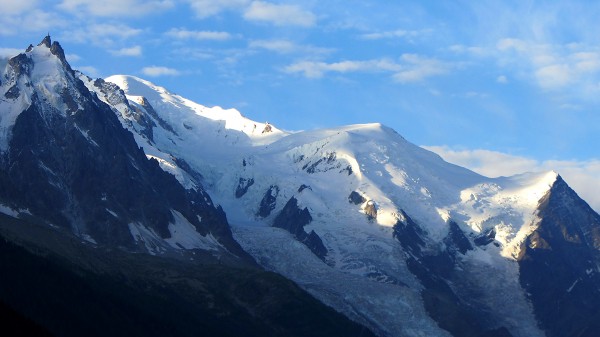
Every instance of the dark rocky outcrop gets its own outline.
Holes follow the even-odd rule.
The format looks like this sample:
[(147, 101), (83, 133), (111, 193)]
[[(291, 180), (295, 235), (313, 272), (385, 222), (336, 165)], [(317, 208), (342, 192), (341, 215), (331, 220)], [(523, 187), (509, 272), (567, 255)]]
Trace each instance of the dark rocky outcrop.
[(351, 165), (348, 165), (339, 172), (341, 173), (346, 172), (349, 176), (352, 175), (353, 171)]
[(473, 242), (478, 246), (484, 246), (489, 244), (495, 241), (495, 237), (496, 233), (495, 228), (491, 228), (474, 238)]
[(4, 96), (8, 99), (16, 99), (19, 97), (20, 93), (19, 87), (15, 84), (10, 88), (6, 92)]
[(178, 135), (176, 131), (172, 128), (172, 126), (163, 119), (159, 115), (154, 108), (145, 97), (142, 97), (140, 104), (153, 119), (157, 121), (158, 124), (164, 129), (172, 133), (177, 136)]
[(600, 317), (600, 276), (598, 272), (600, 265), (600, 216), (589, 207), (559, 176), (547, 194), (539, 202), (538, 215), (541, 220), (537, 228), (528, 238), (524, 245), (519, 261), (521, 285), (530, 295), (536, 317), (548, 336), (595, 336), (600, 331), (598, 322)]
[(272, 210), (276, 208), (276, 200), (279, 193), (279, 187), (275, 185), (271, 185), (269, 189), (265, 193), (260, 203), (258, 211), (256, 215), (260, 217), (264, 218), (270, 215)]
[(298, 190), (298, 194), (299, 193), (305, 190), (306, 189), (311, 190), (312, 192), (312, 188), (310, 186), (303, 184), (298, 188), (297, 192)]
[(444, 239), (444, 243), (445, 243), (448, 250), (452, 254), (456, 254), (456, 252), (464, 255), (468, 251), (473, 249), (471, 243), (459, 226), (455, 221), (450, 220), (448, 223), (449, 229), (448, 236)]
[(254, 184), (254, 179), (252, 178), (239, 178), (239, 180), (238, 184), (236, 188), (235, 195), (236, 198), (240, 198), (247, 193), (248, 189)]
[(284, 229), (293, 234), (295, 238), (304, 244), (318, 257), (323, 260), (327, 254), (327, 250), (319, 236), (313, 231), (307, 234), (303, 227), (313, 221), (308, 208), (300, 209), (296, 198), (292, 197), (286, 204), (280, 213), (274, 218), (273, 226)]
[[(301, 168), (309, 173), (326, 172), (332, 169), (341, 168), (341, 164), (338, 162), (336, 162), (337, 155), (335, 152), (331, 152), (324, 155), (326, 156), (320, 158), (314, 162), (308, 162)], [(322, 165), (324, 167), (318, 167)]]
[(9, 59), (8, 63), (12, 68), (14, 72), (16, 77), (24, 76), (28, 75), (33, 67), (33, 61), (27, 55), (23, 53)]
[(268, 133), (272, 132), (272, 126), (267, 122), (265, 125), (265, 126), (261, 133), (264, 134), (264, 133)]
[(456, 223), (452, 221), (448, 221), (449, 229), (448, 235), (444, 240), (446, 247), (440, 251), (428, 246), (426, 234), (422, 228), (409, 216), (401, 209), (398, 221), (394, 227), (394, 236), (400, 243), (404, 250), (408, 252), (407, 257), (407, 267), (420, 281), (424, 288), (421, 293), (425, 308), (430, 316), (438, 323), (439, 327), (449, 332), (454, 336), (466, 337), (497, 336), (512, 336), (505, 327), (488, 327), (484, 315), (457, 294), (453, 287), (456, 269), (456, 254), (465, 252), (472, 248), (469, 241)]
[(362, 196), (362, 195), (355, 191), (352, 191), (348, 197), (348, 201), (356, 205), (360, 205), (367, 201), (367, 199)]
[(38, 45), (38, 46), (42, 46), (43, 45), (50, 49), (51, 45), (51, 38), (49, 34), (48, 35), (44, 37), (44, 38)]
[(374, 201), (370, 200), (369, 200), (364, 207), (364, 211), (368, 219), (371, 221), (375, 220), (377, 217), (377, 207)]
[(144, 113), (141, 109), (136, 106), (131, 106), (124, 92), (114, 83), (107, 82), (100, 78), (93, 81), (94, 86), (99, 89), (99, 94), (103, 96), (106, 101), (113, 106), (120, 105), (124, 105), (128, 108), (119, 113), (124, 114), (124, 121), (127, 125), (132, 126), (130, 119), (132, 119), (138, 124), (140, 129), (138, 130), (140, 134), (152, 143), (154, 140), (154, 134), (153, 130), (156, 125), (156, 123)]

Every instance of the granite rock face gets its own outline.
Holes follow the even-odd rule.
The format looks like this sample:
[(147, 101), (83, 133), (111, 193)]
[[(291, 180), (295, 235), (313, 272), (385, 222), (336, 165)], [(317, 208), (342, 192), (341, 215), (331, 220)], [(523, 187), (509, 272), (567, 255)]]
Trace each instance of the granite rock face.
[(304, 244), (318, 257), (323, 260), (327, 254), (327, 250), (319, 236), (312, 230), (309, 234), (305, 231), (304, 226), (309, 224), (312, 220), (312, 216), (307, 208), (301, 209), (298, 205), (298, 200), (292, 196), (281, 211), (274, 220), (273, 226), (284, 229), (293, 234), (295, 238)]
[(600, 332), (600, 306), (600, 273), (600, 216), (595, 212), (559, 177), (547, 194), (540, 202), (538, 212), (541, 220), (537, 228), (527, 239), (522, 254), (519, 258), (520, 280), (523, 288), (529, 293), (536, 317), (547, 336), (594, 336)]

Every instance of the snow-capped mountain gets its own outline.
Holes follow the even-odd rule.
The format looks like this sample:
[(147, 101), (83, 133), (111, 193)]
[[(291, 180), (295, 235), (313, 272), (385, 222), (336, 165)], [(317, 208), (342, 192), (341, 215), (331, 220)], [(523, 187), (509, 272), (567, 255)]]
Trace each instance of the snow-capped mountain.
[(123, 75), (94, 80), (69, 68), (59, 45), (48, 40), (3, 64), (0, 127), (0, 212), (68, 228), (81, 237), (98, 243), (133, 247), (161, 256), (173, 251), (204, 250), (227, 251), (239, 256), (249, 253), (261, 266), (291, 279), (321, 301), (381, 336), (591, 336), (599, 333), (600, 301), (600, 218), (555, 172), (529, 173), (511, 177), (488, 178), (446, 162), (433, 153), (412, 144), (390, 128), (377, 123), (299, 132), (282, 131), (273, 125), (250, 120), (236, 110), (202, 106), (140, 78)]
[[(481, 335), (556, 336), (579, 329), (589, 329), (589, 321), (599, 312), (592, 308), (585, 314), (574, 308), (562, 315), (580, 318), (557, 321), (556, 316), (562, 309), (550, 310), (556, 298), (571, 298), (568, 302), (591, 299), (576, 298), (571, 289), (586, 280), (584, 291), (598, 297), (599, 250), (592, 243), (599, 239), (600, 217), (571, 190), (556, 172), (534, 173), (491, 179), (443, 161), (440, 157), (407, 141), (391, 129), (379, 124), (356, 125), (304, 132), (283, 132), (271, 126), (271, 132), (264, 132), (266, 125), (249, 120), (236, 111), (204, 107), (139, 78), (120, 75), (107, 78), (103, 85), (86, 84), (105, 101), (128, 101), (132, 111), (119, 104), (115, 109), (125, 127), (135, 133), (138, 144), (186, 186), (203, 185), (227, 213), (236, 239), (260, 264), (293, 280), (324, 302), (383, 336), (477, 336)], [(581, 264), (564, 263), (569, 253), (541, 257), (538, 251), (544, 246), (541, 233), (546, 233), (562, 247), (569, 242), (577, 242), (586, 262)], [(566, 272), (559, 275), (543, 267), (560, 259)], [(547, 227), (565, 227), (564, 232), (577, 231), (579, 237), (559, 236)], [(553, 279), (552, 293), (541, 292), (547, 277)], [(145, 131), (144, 117), (150, 120), (152, 135)], [(548, 200), (560, 199), (550, 209)], [(569, 210), (555, 216), (560, 207)]]
[(169, 174), (161, 170), (156, 160), (149, 160), (139, 148), (131, 134), (125, 130), (111, 109), (91, 93), (78, 78), (64, 58), (64, 52), (59, 44), (47, 37), (37, 46), (30, 46), (26, 52), (10, 59), (1, 67), (0, 136), (0, 210), (9, 215), (27, 217), (33, 221), (68, 229), (88, 242), (127, 247), (155, 253), (190, 248), (202, 248), (242, 256), (246, 255), (232, 238), (225, 215), (221, 209), (215, 206), (201, 187), (184, 188)]
[[(31, 46), (23, 53), (0, 63), (0, 276), (0, 335), (113, 336), (217, 336), (374, 336), (370, 331), (315, 299), (288, 279), (260, 268), (234, 239), (222, 208), (215, 205), (201, 184), (203, 179), (189, 167), (211, 162), (211, 158), (189, 158), (191, 164), (161, 152), (145, 153), (136, 142), (141, 137), (163, 141), (177, 135), (167, 115), (153, 114), (144, 101), (130, 103), (115, 86), (101, 80), (83, 83), (65, 60), (62, 48), (48, 36), (37, 46)], [(271, 134), (255, 136), (257, 142), (279, 132), (270, 125), (259, 125)], [(103, 102), (86, 85), (93, 87), (110, 105)], [(190, 119), (188, 127), (199, 127), (203, 124)], [(122, 125), (138, 127), (133, 134)], [(210, 124), (203, 131), (219, 130)], [(115, 95), (103, 97), (101, 90)], [(210, 149), (212, 143), (201, 144)]]

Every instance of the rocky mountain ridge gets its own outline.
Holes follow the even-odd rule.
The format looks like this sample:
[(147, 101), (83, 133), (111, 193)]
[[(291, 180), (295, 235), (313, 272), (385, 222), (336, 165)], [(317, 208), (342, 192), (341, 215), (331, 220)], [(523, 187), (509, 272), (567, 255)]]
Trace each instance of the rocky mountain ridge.
[[(315, 131), (279, 133), (255, 143), (256, 136), (246, 128), (230, 127), (208, 108), (186, 100), (148, 82), (134, 77), (119, 75), (106, 79), (129, 90), (123, 92), (130, 102), (144, 98), (146, 106), (165, 120), (178, 135), (166, 138), (167, 131), (156, 125), (152, 141), (139, 132), (138, 144), (162, 159), (170, 171), (182, 170), (181, 177), (197, 176), (227, 213), (236, 239), (260, 264), (297, 282), (319, 299), (383, 336), (440, 335), (554, 336), (560, 328), (545, 325), (548, 318), (540, 312), (551, 303), (532, 298), (526, 262), (530, 243), (545, 222), (541, 206), (564, 181), (556, 172), (529, 173), (516, 176), (490, 179), (445, 162), (438, 156), (411, 144), (390, 128), (377, 124), (347, 126)], [(201, 143), (217, 143), (218, 155), (198, 142), (194, 124), (207, 128)], [(585, 204), (575, 193), (568, 193), (568, 204)], [(163, 103), (173, 101), (182, 102), (183, 108), (173, 109)], [(210, 165), (195, 162), (195, 158), (214, 158)], [(591, 315), (585, 314), (580, 327), (585, 327)], [(592, 209), (580, 209), (589, 216), (596, 216)], [(419, 317), (408, 322), (397, 317)], [(177, 166), (178, 161), (187, 162), (187, 168)], [(585, 269), (595, 276), (598, 268)], [(132, 133), (139, 126), (132, 122)], [(573, 309), (574, 316), (583, 314)]]
[(257, 262), (261, 267), (289, 278), (316, 298), (381, 336), (590, 336), (599, 332), (595, 322), (600, 285), (600, 218), (554, 171), (491, 179), (443, 161), (440, 157), (413, 144), (382, 124), (351, 125), (328, 129), (299, 132), (282, 131), (272, 124), (254, 122), (236, 111), (202, 106), (142, 79), (121, 75), (95, 80), (70, 69), (59, 45), (48, 40), (7, 62), (3, 70), (0, 127), (0, 212), (24, 220), (64, 228), (91, 243), (162, 256), (193, 257), (193, 252)]

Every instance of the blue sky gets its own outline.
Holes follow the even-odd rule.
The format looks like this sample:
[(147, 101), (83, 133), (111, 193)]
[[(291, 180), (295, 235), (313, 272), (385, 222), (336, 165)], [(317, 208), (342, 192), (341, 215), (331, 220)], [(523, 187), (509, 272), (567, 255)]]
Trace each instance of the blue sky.
[(593, 1), (375, 1), (329, 0), (325, 1), (179, 0), (107, 0), (103, 1), (75, 0), (0, 0), (0, 55), (9, 55), (41, 40), (47, 32), (62, 44), (73, 67), (93, 77), (105, 77), (115, 74), (129, 74), (142, 77), (201, 104), (236, 108), (251, 119), (271, 122), (284, 129), (298, 130), (357, 123), (380, 122), (395, 129), (413, 143), (428, 146), (449, 160), (490, 175), (499, 175), (539, 169), (555, 169), (565, 176), (568, 182), (581, 181), (579, 190), (600, 207), (600, 198), (595, 193), (600, 187), (600, 49), (600, 3)]

